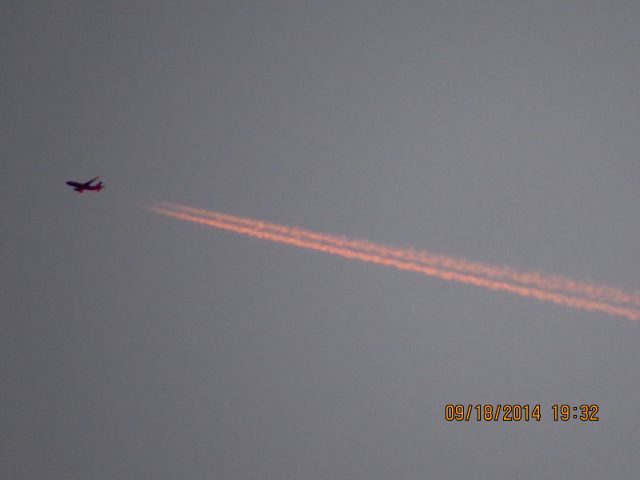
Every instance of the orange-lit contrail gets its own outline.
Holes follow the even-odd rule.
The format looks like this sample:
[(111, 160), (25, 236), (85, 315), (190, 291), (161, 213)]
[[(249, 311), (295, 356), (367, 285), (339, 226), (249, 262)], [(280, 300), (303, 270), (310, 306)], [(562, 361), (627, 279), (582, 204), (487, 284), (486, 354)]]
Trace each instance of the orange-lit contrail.
[[(497, 291), (502, 291), (583, 310), (603, 312), (607, 314), (625, 317), (631, 320), (640, 320), (640, 311), (583, 298), (573, 297), (550, 291), (509, 283), (505, 281), (498, 281), (458, 272), (445, 270), (415, 262), (392, 257), (386, 257), (373, 251), (361, 251), (354, 247), (327, 243), (323, 240), (316, 240), (300, 235), (302, 230), (254, 220), (206, 211), (207, 215), (187, 212), (189, 207), (174, 208), (168, 207), (148, 207), (154, 212), (182, 220), (200, 224), (254, 237), (328, 253), (339, 256), (392, 267), (400, 270), (411, 271), (440, 279), (473, 285)], [(341, 238), (345, 243), (352, 240)], [(316, 233), (303, 231), (312, 235)]]
[(165, 203), (166, 207), (199, 216), (204, 216), (226, 222), (230, 222), (294, 237), (361, 251), (383, 256), (455, 271), (466, 274), (472, 274), (548, 290), (564, 292), (587, 297), (592, 300), (636, 305), (640, 305), (640, 295), (629, 293), (623, 290), (603, 285), (594, 285), (559, 276), (547, 275), (536, 272), (524, 272), (509, 268), (479, 263), (453, 257), (433, 254), (424, 250), (394, 248), (366, 241), (309, 231), (295, 227), (291, 227), (199, 209), (191, 207)]

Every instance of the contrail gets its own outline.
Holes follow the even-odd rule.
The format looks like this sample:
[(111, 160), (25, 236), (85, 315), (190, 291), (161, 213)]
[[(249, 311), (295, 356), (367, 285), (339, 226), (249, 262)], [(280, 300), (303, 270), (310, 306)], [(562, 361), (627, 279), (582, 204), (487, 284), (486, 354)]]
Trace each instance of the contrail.
[(327, 234), (245, 218), (175, 204), (163, 203), (167, 208), (197, 215), (235, 223), (252, 227), (337, 246), (344, 247), (411, 262), (423, 264), (467, 274), (477, 275), (540, 288), (546, 290), (559, 291), (587, 297), (593, 300), (640, 306), (640, 295), (629, 293), (623, 290), (604, 285), (595, 285), (560, 276), (547, 275), (536, 272), (524, 272), (510, 268), (479, 263), (453, 257), (433, 254), (424, 250), (394, 248), (365, 241)]
[[(154, 212), (182, 220), (230, 231), (237, 233), (312, 250), (320, 251), (343, 257), (396, 268), (402, 270), (415, 272), (449, 281), (473, 285), (496, 291), (502, 291), (587, 311), (597, 311), (634, 320), (640, 319), (640, 311), (583, 298), (573, 297), (550, 291), (475, 276), (464, 273), (449, 271), (416, 262), (393, 257), (386, 257), (374, 251), (360, 251), (354, 246), (330, 244), (324, 241), (302, 236), (301, 231), (324, 239), (324, 235), (281, 225), (206, 211), (206, 214), (189, 213), (189, 207), (148, 207)], [(345, 242), (352, 242), (348, 238), (336, 237)], [(383, 247), (367, 242), (370, 246)]]

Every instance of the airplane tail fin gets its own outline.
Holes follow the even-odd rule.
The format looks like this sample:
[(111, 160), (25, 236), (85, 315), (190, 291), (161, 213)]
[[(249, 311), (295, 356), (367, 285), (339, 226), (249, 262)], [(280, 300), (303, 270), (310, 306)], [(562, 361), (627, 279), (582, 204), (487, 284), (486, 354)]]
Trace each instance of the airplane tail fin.
[(96, 186), (97, 190), (98, 191), (102, 190), (104, 187), (104, 186), (101, 180)]

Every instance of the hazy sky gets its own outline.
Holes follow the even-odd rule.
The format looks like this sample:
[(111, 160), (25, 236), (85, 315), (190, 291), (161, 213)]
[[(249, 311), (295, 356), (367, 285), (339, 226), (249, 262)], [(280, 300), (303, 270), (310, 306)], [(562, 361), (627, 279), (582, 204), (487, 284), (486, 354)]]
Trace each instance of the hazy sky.
[[(636, 1), (170, 1), (0, 1), (0, 137), (2, 146), (0, 336), (0, 477), (10, 479), (213, 479), (393, 479), (636, 478), (640, 469), (640, 322), (576, 310), (222, 232), (156, 215), (142, 207), (164, 200), (326, 232), (614, 285), (633, 291), (640, 289), (640, 159), (640, 3)], [(443, 419), (445, 403), (542, 404), (542, 422), (448, 423)], [(599, 404), (599, 423), (553, 422), (551, 404)], [(63, 182), (101, 175), (104, 191), (77, 195)]]

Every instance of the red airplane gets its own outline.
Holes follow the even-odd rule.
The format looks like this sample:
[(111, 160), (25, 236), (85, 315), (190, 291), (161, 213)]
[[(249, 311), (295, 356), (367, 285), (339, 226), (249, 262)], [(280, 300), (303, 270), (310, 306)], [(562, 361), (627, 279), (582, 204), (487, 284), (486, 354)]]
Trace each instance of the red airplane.
[(90, 184), (100, 177), (96, 177), (83, 183), (72, 181), (67, 181), (66, 184), (70, 186), (74, 187), (74, 191), (81, 193), (85, 190), (91, 191), (95, 191), (99, 192), (104, 186), (102, 181), (98, 182), (95, 186)]

